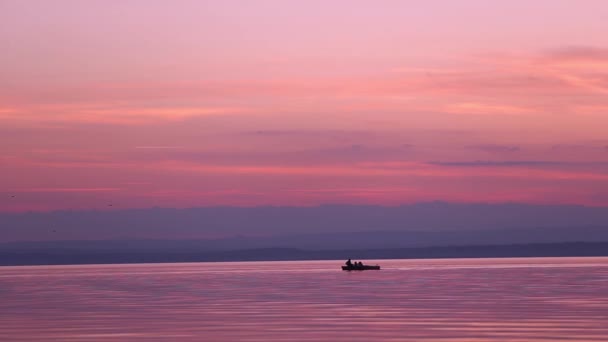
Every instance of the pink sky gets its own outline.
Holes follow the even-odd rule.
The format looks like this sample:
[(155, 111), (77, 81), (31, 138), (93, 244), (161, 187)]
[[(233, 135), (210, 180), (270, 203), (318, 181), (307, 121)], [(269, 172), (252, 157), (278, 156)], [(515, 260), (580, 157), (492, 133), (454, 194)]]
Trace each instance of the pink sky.
[(309, 205), (336, 203), (395, 205), (420, 201), (562, 203), (608, 206), (608, 2), (603, 0), (559, 1), (223, 1), (39, 1), (1, 0), (0, 13), (0, 211), (101, 208), (164, 207), (223, 205)]

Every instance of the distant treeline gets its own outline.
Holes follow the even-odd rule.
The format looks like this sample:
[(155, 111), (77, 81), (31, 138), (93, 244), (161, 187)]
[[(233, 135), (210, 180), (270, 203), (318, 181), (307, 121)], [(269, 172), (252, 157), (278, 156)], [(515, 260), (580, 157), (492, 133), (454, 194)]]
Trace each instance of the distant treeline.
[(16, 265), (55, 265), (78, 264), (113, 264), (136, 263), (191, 262), (246, 261), (309, 260), (340, 260), (348, 258), (364, 259), (414, 259), (437, 258), (481, 258), (504, 257), (557, 257), (580, 256), (608, 256), (608, 242), (568, 242), (566, 243), (551, 243), (495, 245), (449, 246), (411, 248), (376, 249), (313, 250), (307, 250), (291, 248), (267, 248), (224, 251), (202, 251), (198, 252), (173, 250), (165, 250), (158, 252), (146, 250), (135, 251), (121, 250), (88, 251), (81, 249), (54, 249), (42, 250), (38, 249), (0, 250), (0, 266)]

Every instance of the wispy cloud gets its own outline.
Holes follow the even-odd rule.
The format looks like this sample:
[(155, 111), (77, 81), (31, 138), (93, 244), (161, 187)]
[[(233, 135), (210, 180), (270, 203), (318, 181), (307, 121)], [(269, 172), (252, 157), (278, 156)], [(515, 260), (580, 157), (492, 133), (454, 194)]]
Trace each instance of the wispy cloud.
[(0, 118), (5, 117), (13, 117), (14, 115), (14, 114), (18, 113), (18, 110), (14, 108), (4, 108), (0, 107)]
[(148, 149), (153, 150), (160, 149), (158, 150), (171, 149), (183, 149), (186, 147), (182, 146), (173, 146), (167, 145), (163, 146), (159, 145), (152, 145), (148, 146), (136, 146), (133, 148), (138, 149), (143, 149), (147, 150)]
[(234, 107), (207, 107), (203, 106), (189, 107), (138, 107), (118, 105), (114, 106), (109, 105), (85, 104), (42, 104), (40, 105), (25, 105), (0, 114), (0, 118), (15, 120), (19, 122), (32, 122), (38, 124), (42, 122), (57, 122), (109, 124), (120, 124), (137, 125), (168, 121), (178, 121), (196, 117), (251, 113), (250, 109)]
[(543, 53), (542, 57), (551, 61), (570, 61), (574, 60), (583, 61), (604, 61), (608, 62), (608, 48), (593, 46), (584, 46), (580, 45), (578, 46), (570, 46), (557, 48), (548, 50)]
[(63, 188), (35, 188), (17, 189), (12, 191), (19, 193), (48, 193), (46, 192), (55, 193), (67, 193), (74, 192), (78, 193), (83, 192), (85, 193), (90, 192), (108, 192), (121, 191), (121, 188), (76, 188), (67, 187)]
[[(515, 56), (506, 55), (479, 60), (474, 57), (460, 60), (458, 64), (439, 68), (406, 68), (400, 73), (389, 72), (371, 77), (350, 76), (281, 78), (271, 80), (257, 79), (187, 82), (173, 82), (155, 81), (144, 83), (88, 84), (79, 88), (55, 87), (51, 90), (13, 89), (3, 96), (4, 109), (0, 109), (0, 118), (35, 121), (75, 121), (95, 123), (142, 124), (210, 116), (258, 114), (281, 117), (286, 111), (305, 112), (310, 114), (334, 116), (358, 111), (373, 112), (386, 117), (401, 113), (431, 112), (482, 115), (528, 115), (549, 114), (564, 107), (556, 104), (564, 102), (578, 108), (600, 108), (608, 105), (604, 95), (608, 92), (608, 81), (605, 77), (605, 69), (598, 69), (590, 60), (603, 63), (606, 49), (600, 48), (579, 47), (552, 50), (543, 53)], [(260, 135), (278, 134), (281, 129), (259, 129)], [(566, 100), (575, 96), (579, 100), (584, 95), (585, 104)]]
[[(76, 193), (98, 198), (115, 191), (142, 203), (152, 198), (170, 201), (172, 194), (182, 194), (195, 204), (198, 194), (207, 194), (206, 203), (215, 203), (212, 194), (223, 197), (222, 203), (237, 203), (248, 196), (247, 203), (278, 202), (302, 199), (306, 189), (319, 189), (306, 200), (323, 202), (323, 197), (397, 203), (402, 197), (425, 198), (427, 192), (444, 199), (460, 198), (470, 183), (479, 184), (479, 193), (471, 194), (469, 199), (516, 198), (539, 182), (547, 189), (568, 185), (583, 196), (608, 179), (607, 165), (602, 163), (608, 148), (604, 138), (608, 101), (604, 93), (604, 50), (578, 48), (489, 59), (464, 58), (443, 67), (413, 68), (366, 75), (278, 77), (272, 80), (231, 78), (219, 81), (169, 82), (158, 81), (89, 85), (80, 89), (57, 86), (39, 93), (25, 89), (12, 89), (2, 96), (0, 147), (0, 163), (12, 169), (0, 187), (19, 182), (24, 192), (40, 193), (36, 197), (61, 197), (61, 193)], [(91, 183), (91, 179), (115, 179), (114, 183)], [(43, 171), (53, 183), (39, 178)], [(126, 185), (125, 191), (112, 184)], [(543, 194), (531, 195), (534, 200)]]
[(538, 160), (510, 160), (502, 161), (480, 160), (476, 160), (474, 161), (431, 161), (426, 163), (433, 165), (441, 166), (468, 167), (553, 167), (558, 170), (561, 167), (608, 167), (608, 162), (598, 161), (560, 161)]
[(530, 114), (538, 113), (538, 111), (534, 109), (521, 106), (505, 105), (494, 104), (474, 102), (465, 102), (463, 103), (457, 103), (445, 105), (445, 111), (449, 113), (484, 115), (507, 115)]
[(427, 163), (431, 165), (443, 166), (466, 167), (517, 167), (522, 166), (526, 167), (535, 166), (557, 166), (567, 164), (563, 162), (545, 161), (529, 161), (531, 160), (523, 161), (488, 161), (479, 160), (475, 161), (431, 161)]
[(466, 146), (466, 148), (479, 150), (490, 153), (511, 153), (518, 152), (521, 150), (520, 146), (514, 145), (487, 144), (480, 144), (476, 145), (472, 145)]

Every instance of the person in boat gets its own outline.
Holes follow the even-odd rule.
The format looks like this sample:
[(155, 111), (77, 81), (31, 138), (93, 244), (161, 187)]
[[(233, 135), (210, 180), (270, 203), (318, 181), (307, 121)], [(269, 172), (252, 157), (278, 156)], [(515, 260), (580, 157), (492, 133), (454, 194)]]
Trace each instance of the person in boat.
[(363, 267), (363, 263), (362, 262), (358, 262), (357, 264), (356, 262), (357, 267), (363, 268), (361, 267)]
[(346, 266), (350, 268), (354, 266), (353, 265), (350, 258), (346, 261), (345, 265), (346, 263)]

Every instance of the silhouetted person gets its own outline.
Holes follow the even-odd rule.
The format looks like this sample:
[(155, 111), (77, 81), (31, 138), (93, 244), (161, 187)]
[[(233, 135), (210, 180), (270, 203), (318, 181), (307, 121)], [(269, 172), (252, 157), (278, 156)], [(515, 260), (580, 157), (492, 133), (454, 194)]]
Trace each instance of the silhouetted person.
[(363, 263), (362, 262), (358, 262), (357, 265), (357, 266), (362, 268), (363, 267)]
[(349, 266), (349, 268), (353, 266), (353, 265), (350, 258), (345, 262), (347, 263), (345, 263), (348, 268)]

